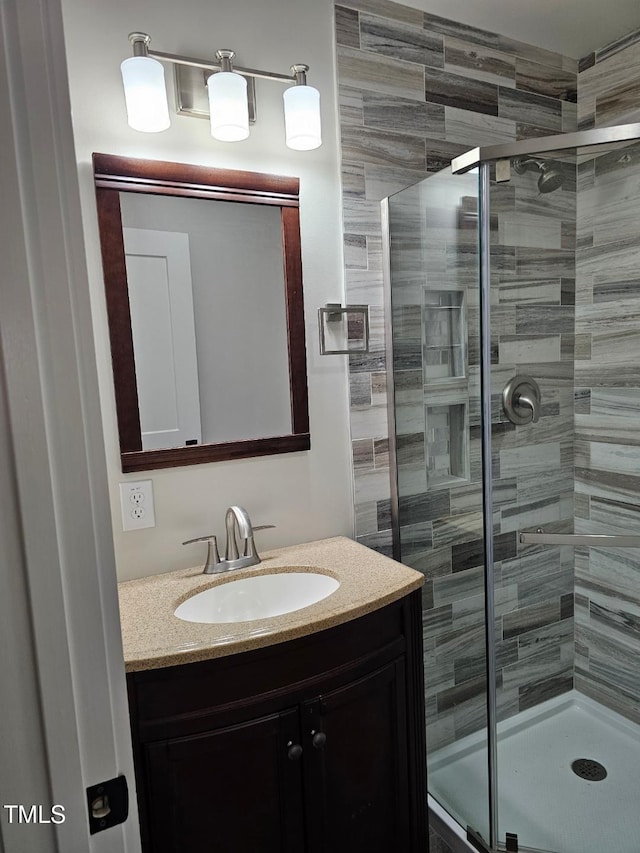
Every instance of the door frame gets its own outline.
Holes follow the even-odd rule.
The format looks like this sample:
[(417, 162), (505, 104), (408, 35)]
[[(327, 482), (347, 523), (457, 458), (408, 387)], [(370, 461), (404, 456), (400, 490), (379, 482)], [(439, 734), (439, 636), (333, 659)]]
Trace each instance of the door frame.
[[(0, 850), (138, 852), (140, 847), (117, 596), (116, 576), (91, 316), (60, 0), (2, 0), (0, 7), (0, 107), (7, 131), (0, 136), (0, 243), (3, 262), (0, 297), (0, 504), (3, 511), (0, 544), (0, 574), (6, 595), (0, 596), (0, 637), (7, 651), (0, 660), (0, 680), (11, 688), (3, 691), (3, 722), (0, 734), (3, 804), (42, 805), (45, 819), (53, 803), (65, 806), (65, 821), (59, 825), (9, 822), (10, 811), (0, 808)], [(130, 789), (130, 815), (126, 823), (90, 837), (84, 788), (123, 773)]]

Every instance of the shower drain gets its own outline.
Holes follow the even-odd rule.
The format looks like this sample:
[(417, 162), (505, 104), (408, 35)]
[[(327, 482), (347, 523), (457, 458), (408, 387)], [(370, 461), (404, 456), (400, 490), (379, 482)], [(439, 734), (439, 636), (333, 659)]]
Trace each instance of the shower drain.
[(591, 781), (601, 781), (607, 777), (607, 771), (601, 763), (591, 759), (579, 758), (572, 762), (571, 767), (574, 773), (584, 780)]

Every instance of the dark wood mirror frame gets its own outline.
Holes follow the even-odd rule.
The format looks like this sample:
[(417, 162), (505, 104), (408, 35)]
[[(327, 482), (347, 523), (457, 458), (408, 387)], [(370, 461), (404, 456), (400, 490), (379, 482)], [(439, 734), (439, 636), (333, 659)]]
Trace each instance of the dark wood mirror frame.
[[(297, 178), (139, 159), (94, 153), (93, 158), (98, 217), (103, 265), (122, 468), (123, 472), (130, 472), (306, 450), (310, 449), (302, 273), (299, 221), (299, 182)], [(143, 451), (140, 423), (120, 200), (122, 191), (280, 206), (281, 213), (292, 433), (280, 436)]]

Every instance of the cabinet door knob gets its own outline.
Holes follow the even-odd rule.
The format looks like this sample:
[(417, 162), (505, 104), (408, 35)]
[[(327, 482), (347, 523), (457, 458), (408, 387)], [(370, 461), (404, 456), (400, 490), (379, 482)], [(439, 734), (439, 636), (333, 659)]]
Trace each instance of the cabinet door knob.
[(324, 748), (326, 741), (326, 734), (323, 732), (313, 732), (312, 742), (313, 748), (320, 749)]
[(289, 747), (287, 755), (289, 759), (293, 761), (298, 760), (302, 757), (303, 749), (300, 744), (288, 744)]

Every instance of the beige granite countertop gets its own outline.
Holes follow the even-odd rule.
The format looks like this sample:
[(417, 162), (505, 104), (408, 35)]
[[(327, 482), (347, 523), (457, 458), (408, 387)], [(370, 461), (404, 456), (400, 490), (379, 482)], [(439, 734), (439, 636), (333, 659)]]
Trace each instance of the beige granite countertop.
[[(118, 584), (125, 663), (127, 672), (151, 669), (225, 656), (282, 642), (330, 628), (380, 608), (419, 588), (424, 582), (423, 575), (345, 537), (337, 537), (264, 552), (260, 565), (217, 575), (203, 575), (201, 566), (147, 577)], [(327, 598), (297, 611), (265, 619), (232, 623), (192, 623), (177, 618), (173, 613), (178, 604), (195, 594), (218, 584), (241, 578), (278, 571), (308, 571), (314, 569), (340, 580), (340, 587)]]

